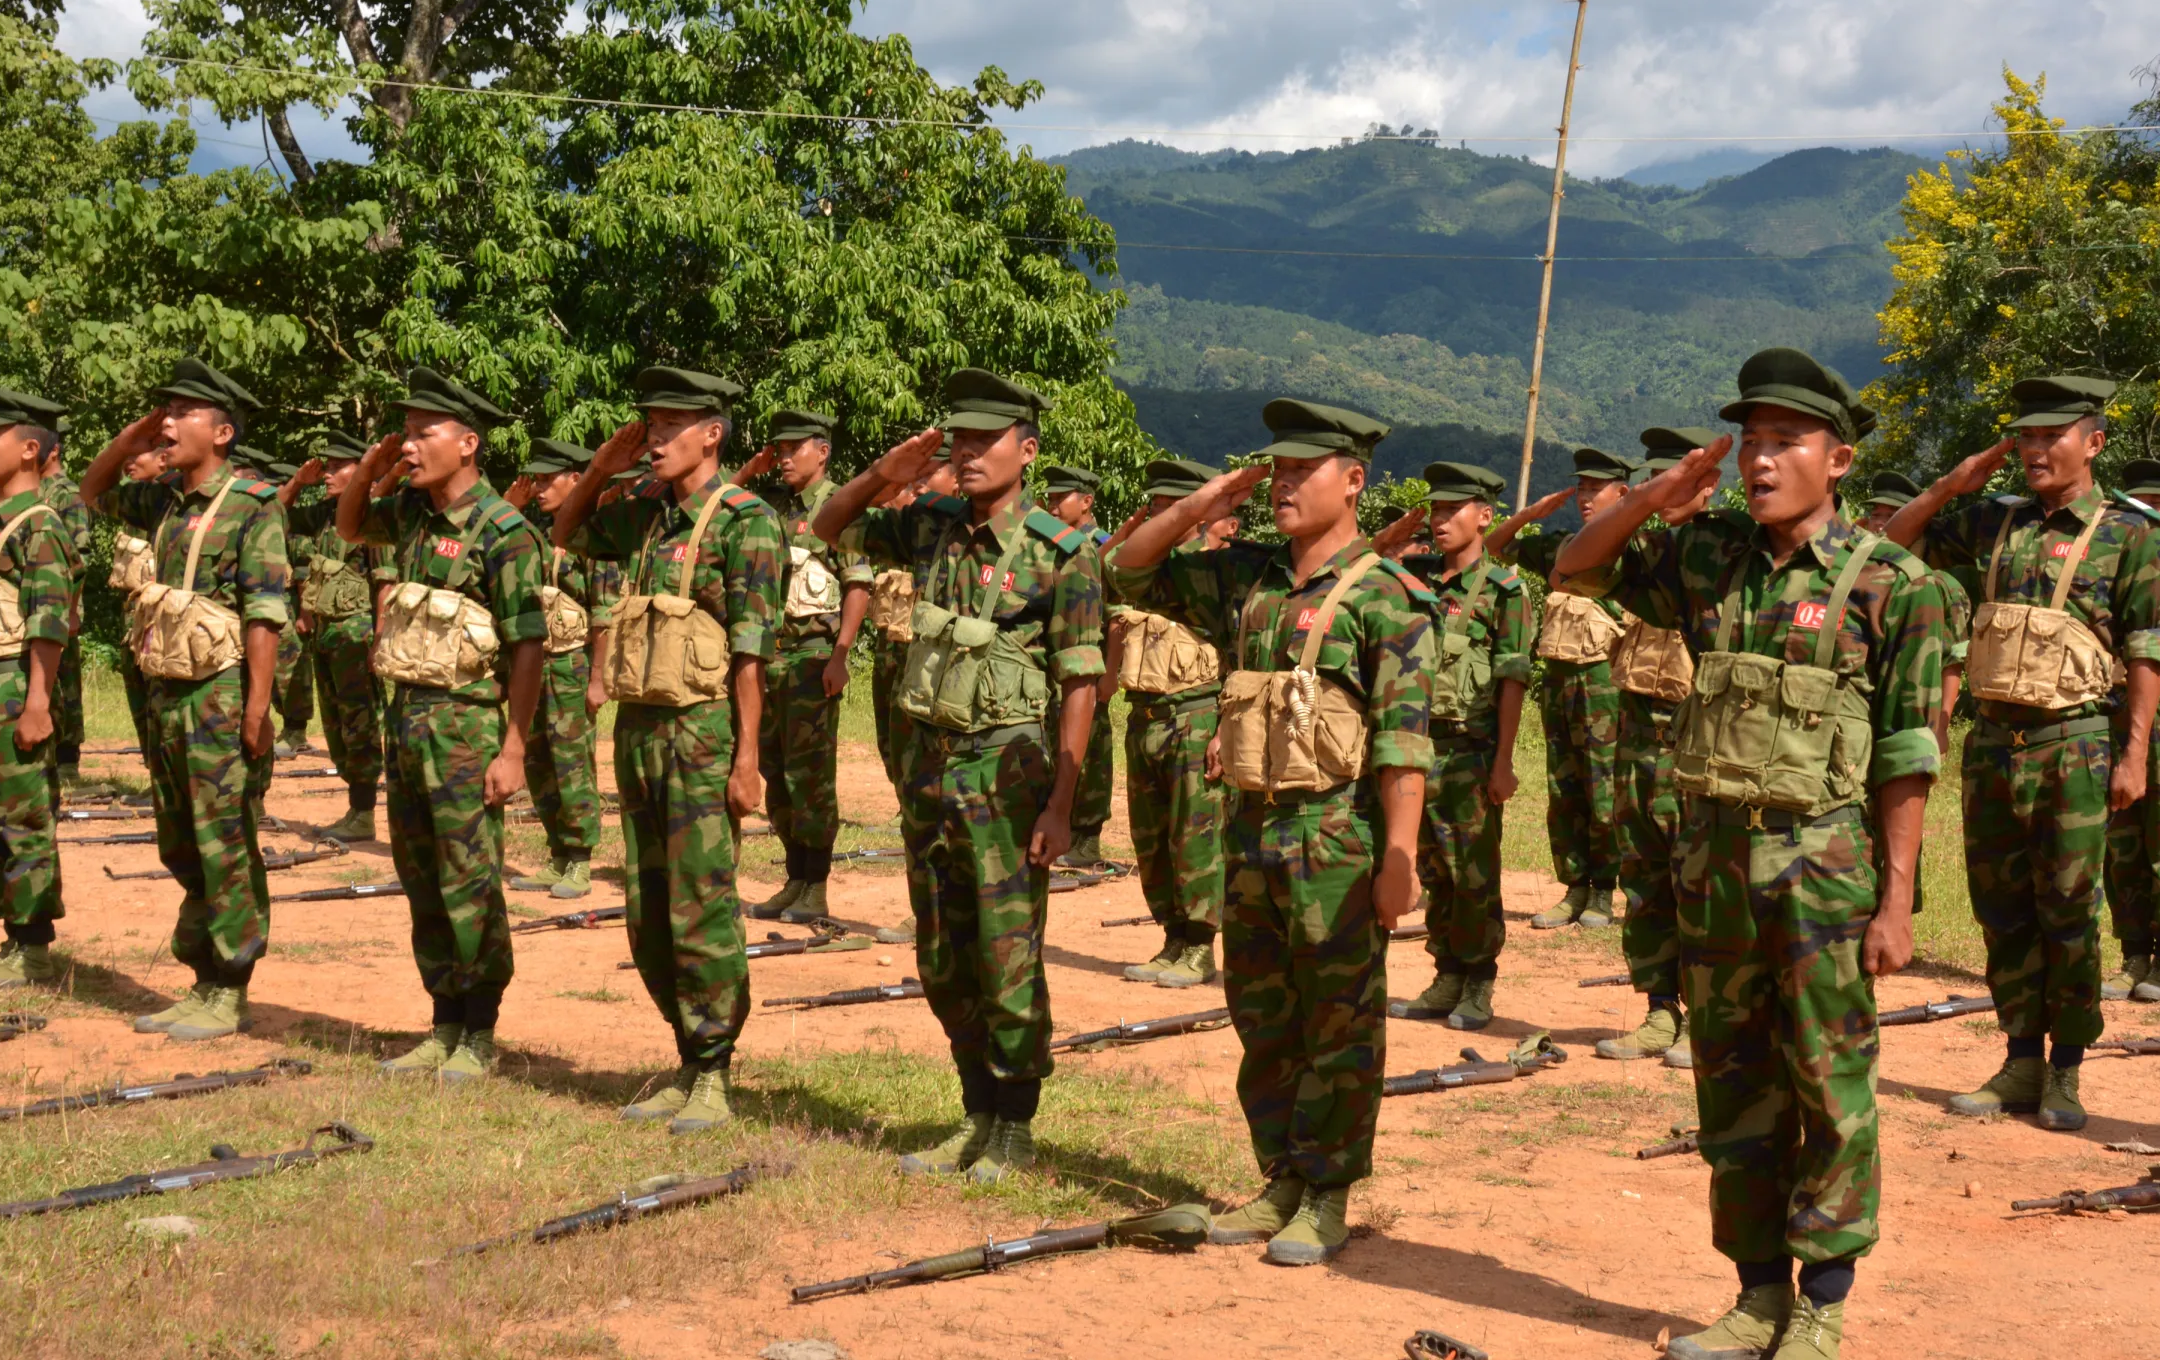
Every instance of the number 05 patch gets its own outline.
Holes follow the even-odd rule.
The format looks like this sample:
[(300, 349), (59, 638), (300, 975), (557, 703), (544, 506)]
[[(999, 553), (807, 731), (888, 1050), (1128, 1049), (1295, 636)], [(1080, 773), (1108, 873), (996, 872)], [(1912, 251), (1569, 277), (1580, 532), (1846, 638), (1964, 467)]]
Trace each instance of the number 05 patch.
[(1820, 630), (1827, 619), (1827, 605), (1813, 602), (1803, 602), (1796, 606), (1793, 627)]

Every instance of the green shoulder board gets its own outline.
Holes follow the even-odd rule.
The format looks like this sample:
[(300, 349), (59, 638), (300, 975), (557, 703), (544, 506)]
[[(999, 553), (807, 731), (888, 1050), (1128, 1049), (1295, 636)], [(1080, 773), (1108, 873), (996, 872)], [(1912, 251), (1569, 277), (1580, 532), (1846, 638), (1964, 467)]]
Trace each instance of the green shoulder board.
[(270, 483), (247, 476), (236, 475), (231, 486), (235, 493), (264, 501), (276, 500), (279, 488)]
[(755, 494), (739, 486), (730, 484), (723, 487), (719, 494), (724, 507), (738, 513), (765, 506), (763, 500)]
[(1498, 591), (1507, 592), (1521, 592), (1526, 588), (1520, 575), (1513, 568), (1506, 568), (1487, 577), (1488, 584)]
[(1924, 580), (1932, 574), (1930, 569), (1917, 555), (1887, 539), (1880, 539), (1870, 554), (1870, 559), (1893, 567), (1910, 581)]
[(1394, 577), (1413, 598), (1426, 602), (1437, 602), (1437, 596), (1423, 579), (1403, 564), (1387, 558), (1382, 558), (1378, 568), (1385, 573)]
[(1037, 508), (1030, 511), (1024, 522), (1029, 529), (1048, 541), (1064, 555), (1070, 556), (1093, 544), (1085, 534), (1071, 528), (1046, 511)]
[(957, 516), (968, 511), (970, 502), (962, 498), (941, 493), (933, 493), (919, 497), (913, 504), (921, 508), (927, 513), (931, 513), (950, 516)]

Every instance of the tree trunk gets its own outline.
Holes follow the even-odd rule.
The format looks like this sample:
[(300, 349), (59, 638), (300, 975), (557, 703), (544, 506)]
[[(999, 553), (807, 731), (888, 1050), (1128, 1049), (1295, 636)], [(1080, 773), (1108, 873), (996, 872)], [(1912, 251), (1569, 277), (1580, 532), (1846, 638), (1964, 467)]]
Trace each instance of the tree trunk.
[(297, 185), (305, 186), (314, 179), (315, 171), (293, 132), (285, 109), (279, 108), (267, 114), (267, 121), (271, 134)]

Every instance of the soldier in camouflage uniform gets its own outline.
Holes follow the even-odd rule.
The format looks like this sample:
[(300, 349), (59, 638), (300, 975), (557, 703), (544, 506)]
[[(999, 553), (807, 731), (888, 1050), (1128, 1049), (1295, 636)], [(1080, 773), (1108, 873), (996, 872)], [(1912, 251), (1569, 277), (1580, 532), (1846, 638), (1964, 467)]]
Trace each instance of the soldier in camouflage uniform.
[[(912, 642), (908, 676), (923, 674), (939, 658), (937, 693), (903, 683), (899, 703), (910, 711), (903, 754), (902, 820), (920, 977), (953, 1052), (960, 1080), (965, 1125), (944, 1143), (901, 1159), (905, 1173), (965, 1171), (977, 1182), (996, 1182), (1034, 1164), (1032, 1124), (1050, 1061), (1050, 1008), (1042, 955), (1050, 865), (1071, 847), (1074, 798), (1104, 659), (1100, 566), (1091, 540), (1035, 506), (1024, 479), (1037, 454), (1046, 398), (981, 369), (952, 373), (945, 386), (957, 497), (922, 497), (902, 511), (870, 509), (875, 498), (922, 475), (941, 439), (934, 429), (897, 446), (828, 499), (812, 522), (812, 533), (878, 563), (917, 570), (921, 603), (953, 615)], [(1054, 746), (1045, 728), (1051, 690), (1062, 690)]]
[(0, 389), (0, 554), (0, 578), (13, 596), (21, 631), (0, 641), (0, 678), (0, 715), (10, 720), (0, 736), (0, 918), (7, 940), (0, 947), (0, 991), (56, 981), (59, 972), (50, 955), (57, 921), (64, 913), (53, 810), (60, 796), (54, 704), (55, 681), (77, 612), (81, 566), (68, 525), (42, 492), (39, 466), (58, 445), (62, 408), (38, 397)]
[(61, 446), (67, 422), (64, 416), (56, 418), (58, 427), (50, 431), (54, 436), (42, 460), (38, 490), (40, 501), (59, 513), (62, 529), (74, 547), (76, 607), (69, 620), (70, 636), (60, 659), (54, 703), (56, 757), (60, 779), (72, 783), (78, 779), (81, 748), (84, 742), (80, 602), (82, 567), (91, 548), (90, 516), (75, 480), (66, 471)]
[(753, 917), (805, 924), (827, 916), (827, 886), (838, 828), (837, 761), (841, 698), (849, 677), (849, 658), (868, 610), (873, 573), (859, 555), (838, 551), (809, 532), (809, 520), (836, 489), (825, 475), (831, 456), (832, 417), (815, 411), (787, 410), (777, 413), (767, 444), (733, 479), (744, 484), (774, 468), (788, 491), (774, 506), (783, 528), (783, 605), (760, 734), (762, 769), (772, 772), (766, 791), (768, 815), (787, 856), (787, 880), (780, 893), (750, 909)]
[[(1085, 872), (1104, 868), (1099, 836), (1111, 813), (1115, 767), (1109, 723), (1108, 695), (1100, 687), (1073, 807), (1071, 849), (1059, 862), (1061, 868)], [(1046, 465), (1041, 471), (1043, 509), (1100, 548), (1108, 537), (1095, 523), (1093, 509), (1100, 478), (1093, 470), (1076, 466)], [(1051, 725), (1057, 724), (1054, 713), (1058, 696), (1053, 692)]]
[[(549, 868), (510, 881), (512, 891), (544, 892), (566, 901), (583, 897), (591, 892), (590, 862), (599, 837), (602, 807), (597, 774), (594, 717), (599, 706), (591, 697), (595, 655), (603, 655), (609, 603), (602, 594), (603, 577), (613, 571), (549, 542), (544, 577), (546, 586), (561, 593), (553, 598), (540, 696), (527, 737), (525, 761), (532, 802), (549, 844)], [(505, 497), (545, 539), (551, 537), (554, 515), (590, 465), (593, 453), (579, 444), (535, 438), (531, 457)]]
[[(121, 676), (132, 727), (136, 734), (138, 752), (147, 752), (152, 742), (147, 720), (147, 686), (131, 647), (124, 645), (119, 648), (117, 666)], [(166, 450), (162, 446), (142, 449), (123, 463), (121, 475), (128, 482), (153, 482), (165, 475), (166, 469)], [(121, 601), (122, 621), (133, 618), (134, 594), (129, 591)], [(108, 584), (115, 584), (114, 578), (108, 576)]]
[[(1214, 942), (1220, 928), (1223, 885), (1221, 786), (1207, 774), (1207, 748), (1217, 731), (1220, 657), (1233, 639), (1202, 635), (1167, 643), (1139, 611), (1111, 607), (1107, 680), (1136, 669), (1126, 661), (1133, 627), (1149, 627), (1149, 645), (1172, 653), (1157, 660), (1174, 665), (1181, 646), (1195, 670), (1211, 677), (1175, 690), (1132, 690), (1125, 737), (1128, 811), (1143, 892), (1152, 918), (1165, 930), (1164, 944), (1151, 960), (1125, 968), (1125, 978), (1177, 989), (1216, 981)], [(1171, 507), (1222, 473), (1218, 468), (1186, 460), (1157, 460), (1146, 467), (1148, 504), (1104, 544), (1105, 559), (1139, 523)], [(1175, 555), (1207, 551), (1199, 526), (1174, 548)], [(1140, 674), (1155, 670), (1140, 661)]]
[[(905, 781), (898, 759), (906, 744), (901, 734), (908, 719), (896, 706), (896, 685), (909, 643), (880, 629), (875, 644), (872, 690), (877, 744), (888, 776), (898, 791)], [(928, 472), (908, 486), (896, 489), (882, 507), (899, 511), (923, 496), (952, 496), (957, 488), (950, 461), (950, 435), (933, 459)], [(916, 590), (922, 585), (912, 568), (892, 568), (876, 574), (873, 584), (890, 576), (908, 577)]]
[[(2160, 541), (2140, 508), (2112, 503), (2093, 480), (2092, 464), (2106, 443), (2104, 410), (2115, 385), (2099, 378), (2031, 378), (2012, 385), (2011, 438), (1965, 460), (1894, 515), (1888, 535), (1918, 545), (1931, 566), (1981, 571), (1983, 611), (1998, 603), (2068, 611), (2051, 653), (2060, 672), (2045, 675), (2048, 704), (2009, 701), (2004, 685), (2025, 679), (2012, 653), (1985, 631), (1969, 657), (1978, 716), (1964, 746), (1963, 807), (1969, 894), (1987, 946), (1989, 983), (2009, 1051), (2002, 1069), (1978, 1090), (1951, 1099), (1952, 1112), (1970, 1115), (2037, 1111), (2042, 1128), (2074, 1131), (2087, 1122), (2077, 1091), (2084, 1048), (2103, 1032), (2100, 998), (2099, 896), (2110, 813), (2129, 809), (2146, 793), (2146, 752), (2160, 680)], [(1942, 514), (1951, 498), (1981, 492), (2015, 448), (2034, 498), (2003, 497)], [(2094, 654), (2078, 676), (2062, 657), (2083, 638)], [(2109, 692), (2108, 666), (2127, 668), (2127, 698)], [(2061, 676), (2094, 682), (2067, 693)], [(2139, 759), (2114, 761), (2116, 743)]]
[[(1880, 1192), (1874, 978), (1899, 971), (1912, 957), (1910, 908), (1926, 795), (1942, 761), (1935, 734), (1944, 641), (1943, 595), (1919, 560), (1886, 540), (1859, 534), (1837, 514), (1836, 487), (1871, 416), (1841, 377), (1795, 349), (1757, 353), (1740, 371), (1741, 398), (1720, 413), (1744, 426), (1737, 463), (1749, 515), (1703, 514), (1678, 529), (1642, 532), (1649, 517), (1693, 503), (1715, 479), (1731, 438), (1691, 453), (1586, 525), (1554, 564), (1586, 591), (1614, 600), (1653, 626), (1682, 629), (1701, 669), (1745, 683), (1698, 685), (1674, 718), (1675, 780), (1692, 795), (1679, 837), (1679, 936), (1704, 1161), (1710, 1165), (1713, 1243), (1737, 1266), (1742, 1291), (1734, 1308), (1705, 1331), (1670, 1341), (1674, 1360), (1740, 1355), (1825, 1360), (1838, 1356), (1856, 1261), (1877, 1241)], [(1876, 837), (1888, 842), (1878, 880)], [(1794, 1298), (1792, 1261), (1802, 1262)]]
[(256, 474), (280, 487), (280, 503), (287, 516), (289, 557), (292, 565), (291, 598), (296, 607), (280, 639), (276, 680), (277, 694), (275, 709), (281, 728), (274, 750), (275, 757), (283, 760), (312, 749), (307, 734), (316, 709), (314, 700), (316, 653), (296, 603), (304, 598), (315, 545), (313, 534), (294, 544), (291, 515), (298, 506), (298, 492), (290, 499), (283, 493), (295, 485), (299, 468), (289, 462), (278, 460), (263, 463)]
[[(764, 501), (725, 480), (718, 465), (741, 386), (723, 377), (670, 368), (648, 368), (634, 379), (643, 418), (615, 433), (555, 514), (555, 543), (599, 561), (621, 562), (624, 593), (613, 622), (616, 663), (646, 649), (637, 610), (656, 594), (685, 594), (727, 644), (700, 679), (717, 697), (677, 706), (634, 700), (614, 684), (618, 707), (613, 739), (625, 848), (630, 950), (641, 979), (674, 1034), (681, 1066), (659, 1092), (622, 1110), (624, 1120), (668, 1120), (671, 1134), (717, 1129), (731, 1120), (728, 1067), (751, 1004), (735, 876), (738, 821), (764, 801), (758, 740), (765, 677), (780, 619), (782, 525)], [(609, 481), (649, 449), (654, 476), (632, 493), (599, 506)]]
[(1512, 763), (1523, 698), (1532, 673), (1531, 634), (1526, 589), (1518, 574), (1486, 553), (1485, 536), (1505, 489), (1504, 479), (1484, 468), (1444, 462), (1428, 465), (1422, 474), (1430, 489), (1427, 506), (1411, 511), (1377, 536), (1373, 546), (1384, 552), (1429, 526), (1435, 551), (1401, 558), (1429, 591), (1436, 650), (1431, 723), (1434, 757), (1425, 788), (1424, 825), (1419, 845), (1419, 876), (1428, 898), (1426, 947), (1436, 966), (1436, 980), (1413, 1000), (1389, 1005), (1391, 1018), (1444, 1019), (1452, 1029), (1483, 1030), (1493, 1019), (1493, 990), (1505, 935), (1500, 886), (1501, 811), (1518, 786)]
[[(1620, 700), (1608, 661), (1555, 659), (1550, 649), (1561, 620), (1561, 592), (1548, 592), (1538, 654), (1546, 660), (1540, 698), (1548, 772), (1547, 828), (1555, 874), (1567, 889), (1559, 905), (1532, 918), (1533, 929), (1552, 929), (1573, 923), (1599, 928), (1613, 923), (1612, 900), (1621, 864), (1616, 832), (1616, 752), (1619, 735)], [(1581, 448), (1573, 457), (1578, 480), (1573, 490), (1553, 493), (1514, 514), (1489, 535), (1487, 548), (1502, 560), (1553, 581), (1552, 565), (1569, 536), (1542, 534), (1518, 540), (1520, 529), (1572, 502), (1585, 521), (1623, 496), (1636, 462), (1592, 448)], [(1616, 638), (1622, 622), (1613, 606), (1601, 607)]]
[[(383, 606), (376, 672), (394, 683), (386, 714), (389, 830), (393, 862), (408, 899), (415, 960), (433, 1009), (430, 1034), (418, 1046), (381, 1064), (389, 1076), (435, 1076), (453, 1085), (487, 1077), (499, 1061), (494, 1031), (514, 968), (503, 882), (503, 806), (525, 783), (525, 740), (537, 706), (547, 625), (541, 598), (543, 548), (531, 525), (489, 486), (477, 465), (485, 430), (508, 422), (507, 414), (465, 385), (422, 366), (407, 377), (403, 432), (380, 441), (366, 454), (337, 501), (337, 530), (347, 542), (388, 549), (397, 572), (396, 597), (419, 593), (422, 603), (403, 617), (430, 612), (434, 591), (475, 603), (491, 619), (499, 650), (451, 686), (421, 683), (389, 665), (419, 632)], [(408, 475), (404, 488), (371, 497), (376, 480), (399, 468)], [(471, 647), (469, 622), (452, 646)]]
[[(181, 360), (170, 382), (152, 392), (162, 406), (123, 430), (86, 471), (81, 486), (86, 504), (151, 540), (159, 584), (177, 589), (188, 584), (191, 555), (197, 557), (191, 588), (240, 622), (242, 660), (197, 680), (144, 675), (149, 767), (161, 860), (184, 890), (171, 954), (195, 974), (194, 986), (176, 1005), (135, 1020), (135, 1029), (186, 1042), (222, 1037), (250, 1027), (246, 989), (269, 938), (268, 888), (258, 841), (257, 811), (248, 791), (266, 780), (273, 740), (270, 711), (277, 636), (288, 620), (288, 565), (283, 516), (273, 487), (227, 466), (229, 451), (260, 404), (242, 385), (205, 363)], [(147, 449), (166, 448), (169, 472), (153, 482), (119, 482), (122, 466)]]
[[(2112, 930), (2123, 955), (2119, 972), (2102, 982), (2102, 999), (2160, 1002), (2160, 971), (2156, 971), (2155, 953), (2160, 953), (2160, 920), (2156, 920), (2156, 901), (2160, 901), (2160, 796), (2152, 788), (2155, 748), (2160, 745), (2160, 731), (2147, 748), (2147, 793), (2138, 802), (2111, 815), (2106, 855), (2105, 890)], [(2134, 459), (2122, 467), (2123, 497), (2151, 511), (2160, 506), (2160, 460)], [(2119, 745), (2126, 731), (2117, 730), (2118, 750), (2128, 750)], [(2128, 727), (2125, 713), (2119, 729)]]
[(314, 677), (329, 755), (347, 788), (348, 812), (322, 834), (350, 844), (376, 839), (375, 812), (383, 766), (381, 685), (372, 668), (376, 592), (383, 586), (397, 582), (396, 566), (386, 549), (347, 543), (335, 529), (337, 503), (369, 446), (340, 430), (328, 433), (321, 453), (301, 466), (279, 495), (296, 499), (304, 488), (321, 484), (325, 494), (304, 504), (288, 504), (289, 552), (308, 555), (308, 586), (300, 590), (299, 628), (314, 658)]
[[(1417, 896), (1416, 856), (1426, 777), (1435, 757), (1429, 734), (1433, 601), (1413, 575), (1377, 556), (1357, 530), (1356, 509), (1373, 451), (1389, 427), (1353, 411), (1277, 399), (1262, 414), (1276, 441), (1258, 455), (1268, 463), (1223, 476), (1135, 530), (1110, 561), (1114, 589), (1122, 598), (1211, 635), (1233, 636), (1238, 672), (1291, 672), (1301, 667), (1310, 635), (1321, 637), (1308, 693), (1354, 706), (1368, 737), (1362, 776), (1313, 793), (1245, 786), (1231, 796), (1224, 917), (1224, 975), (1229, 1006), (1243, 1049), (1237, 1091), (1267, 1186), (1252, 1203), (1215, 1219), (1211, 1241), (1268, 1243), (1267, 1259), (1285, 1265), (1319, 1264), (1343, 1250), (1349, 1186), (1370, 1174), (1386, 1046), (1386, 936)], [(1175, 541), (1235, 509), (1269, 476), (1275, 525), (1290, 541), (1272, 546), (1236, 542), (1216, 552), (1171, 555)], [(1226, 702), (1224, 727), (1272, 713), (1248, 702), (1233, 716)]]

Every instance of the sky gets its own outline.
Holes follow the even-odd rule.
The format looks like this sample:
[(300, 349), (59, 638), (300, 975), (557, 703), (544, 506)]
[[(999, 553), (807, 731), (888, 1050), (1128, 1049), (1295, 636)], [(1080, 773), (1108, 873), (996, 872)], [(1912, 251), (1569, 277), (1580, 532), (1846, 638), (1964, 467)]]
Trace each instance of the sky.
[[(921, 63), (942, 80), (959, 83), (989, 64), (1048, 87), (1041, 103), (1005, 119), (1016, 139), (1047, 155), (1134, 136), (1191, 148), (1297, 149), (1361, 133), (1374, 122), (1430, 128), (1482, 150), (1550, 162), (1576, 5), (1560, 0), (1491, 4), (1414, 0), (867, 0), (857, 24), (867, 32), (907, 34)], [(2050, 75), (2050, 111), (2074, 125), (2116, 121), (2147, 89), (2135, 68), (2160, 57), (2160, 4), (2144, 0), (1763, 0), (1589, 0), (1569, 169), (1599, 176), (1724, 151), (1774, 152), (1812, 145), (1897, 145), (1924, 152), (1984, 134), (2006, 61), (2023, 76)], [(70, 0), (61, 45), (77, 55), (132, 56), (145, 25), (138, 0)], [(198, 114), (209, 150), (243, 160), (260, 151), (259, 127), (224, 129)], [(103, 94), (92, 111), (112, 119), (139, 113), (123, 90)], [(311, 152), (344, 142), (334, 124), (301, 126)]]

